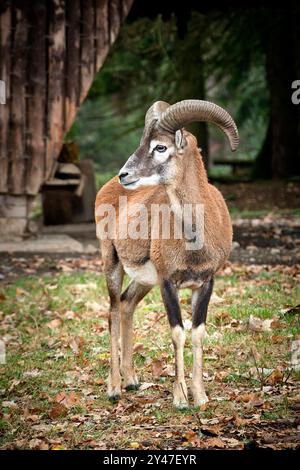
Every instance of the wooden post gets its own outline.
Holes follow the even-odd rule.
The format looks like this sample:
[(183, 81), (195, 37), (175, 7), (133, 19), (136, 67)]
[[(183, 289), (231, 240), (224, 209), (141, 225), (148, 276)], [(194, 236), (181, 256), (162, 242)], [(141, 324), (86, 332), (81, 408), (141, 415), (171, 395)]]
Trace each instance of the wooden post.
[(94, 78), (94, 15), (93, 0), (85, 0), (82, 6), (82, 10), (81, 15), (82, 19), (81, 28), (81, 56), (80, 79), (80, 103), (84, 100), (86, 96)]
[(27, 165), (26, 174), (26, 192), (33, 195), (37, 194), (44, 176), (45, 154), (45, 126), (46, 86), (47, 81), (46, 74), (46, 35), (47, 13), (46, 4), (39, 2), (34, 2), (29, 12), (30, 30), (30, 34), (29, 38), (30, 44), (28, 64), (28, 76), (27, 81), (28, 85), (27, 98), (27, 121), (26, 144)]
[(20, 8), (16, 8), (15, 13), (16, 22), (13, 40), (12, 52), (11, 52), (13, 68), (11, 74), (11, 88), (10, 111), (10, 120), (9, 147), (8, 152), (10, 169), (9, 174), (8, 189), (11, 194), (24, 194), (25, 186), (25, 135), (26, 121), (25, 102), (26, 69), (27, 47), (27, 32), (26, 5)]
[(10, 90), (10, 79), (11, 57), (10, 51), (11, 33), (11, 12), (8, 7), (0, 16), (0, 79), (5, 82), (6, 100), (6, 104), (0, 104), (0, 193), (6, 193), (8, 188), (7, 182), (8, 176), (8, 136), (9, 114)]
[(65, 0), (53, 0), (52, 5), (52, 11), (50, 15), (50, 22), (48, 47), (48, 97), (47, 101), (48, 105), (47, 110), (47, 134), (45, 171), (44, 180), (47, 180), (52, 174), (55, 162), (61, 149), (64, 131), (64, 113), (65, 109), (64, 105), (65, 89)]
[(110, 36), (110, 44), (112, 45), (114, 42), (118, 34), (121, 22), (122, 9), (121, 5), (120, 0), (111, 0), (108, 2), (109, 6), (109, 14)]
[(102, 65), (109, 50), (109, 35), (108, 12), (108, 0), (96, 0), (95, 3), (95, 66), (95, 74), (99, 70)]
[(69, 130), (74, 121), (79, 103), (79, 93), (80, 79), (79, 75), (80, 71), (80, 17), (81, 13), (80, 6), (80, 0), (66, 0), (66, 22), (67, 26), (66, 39), (66, 85), (65, 108), (65, 131)]

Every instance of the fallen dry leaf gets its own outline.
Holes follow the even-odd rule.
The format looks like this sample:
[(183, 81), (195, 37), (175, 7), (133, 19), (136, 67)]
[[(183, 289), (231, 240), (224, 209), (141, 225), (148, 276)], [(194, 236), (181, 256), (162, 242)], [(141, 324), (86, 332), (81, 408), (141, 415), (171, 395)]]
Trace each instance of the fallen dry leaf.
[(53, 320), (47, 323), (46, 326), (51, 329), (55, 329), (60, 327), (62, 322), (61, 321), (60, 319), (53, 319)]
[(81, 351), (85, 343), (84, 339), (81, 337), (75, 337), (71, 339), (69, 343), (70, 348), (71, 348), (75, 355), (78, 355)]
[(274, 329), (280, 329), (284, 327), (284, 323), (281, 321), (280, 320), (280, 319), (276, 317), (277, 318), (273, 318), (271, 322), (271, 328)]
[(66, 311), (64, 315), (63, 315), (66, 320), (73, 320), (75, 317), (75, 313), (71, 310), (67, 310), (69, 311)]
[(94, 301), (87, 301), (85, 304), (86, 309), (95, 313), (102, 311), (101, 310), (101, 306), (98, 302)]
[(173, 365), (172, 364), (168, 364), (163, 368), (162, 375), (163, 376), (167, 376), (174, 377), (175, 375), (175, 370)]
[(156, 384), (148, 382), (143, 382), (145, 383), (142, 383), (139, 389), (139, 391), (143, 391), (149, 388), (156, 386)]
[(206, 447), (210, 447), (225, 448), (226, 447), (226, 443), (221, 439), (217, 437), (213, 437), (206, 440), (205, 441), (205, 445)]
[(101, 385), (105, 384), (105, 380), (102, 378), (98, 378), (100, 379), (96, 379), (94, 383), (96, 384), (94, 385)]
[(67, 415), (68, 411), (67, 407), (60, 403), (58, 403), (54, 405), (49, 412), (49, 415), (51, 419), (56, 419), (63, 416)]
[(144, 344), (142, 343), (136, 343), (134, 346), (133, 351), (135, 352), (140, 351), (144, 349)]
[(57, 444), (59, 445), (55, 445), (51, 446), (51, 450), (66, 450), (66, 447), (61, 444)]
[(63, 405), (67, 408), (70, 408), (79, 402), (79, 397), (75, 392), (71, 391), (69, 395), (62, 391), (55, 396), (54, 400), (55, 402)]
[(244, 444), (238, 440), (234, 438), (224, 438), (224, 440), (227, 446), (231, 447), (229, 448), (234, 448), (238, 446), (242, 449), (243, 447), (244, 449)]
[(153, 376), (156, 378), (157, 378), (161, 377), (163, 373), (163, 369), (164, 365), (163, 361), (159, 359), (154, 359), (151, 364), (152, 372)]
[(200, 420), (201, 424), (206, 425), (214, 425), (219, 423), (221, 421), (217, 418), (213, 418), (209, 419), (205, 418), (200, 418)]
[(16, 289), (16, 293), (18, 296), (23, 295), (29, 296), (28, 295), (30, 294), (27, 291), (22, 288), (18, 287)]
[(130, 444), (130, 448), (133, 449), (138, 449), (140, 448), (140, 444), (137, 442), (131, 442)]
[(259, 318), (252, 315), (251, 314), (248, 323), (248, 325), (250, 330), (256, 332), (262, 332), (262, 331), (266, 332), (271, 331), (272, 319), (263, 320)]
[(215, 317), (215, 321), (217, 325), (228, 324), (230, 323), (231, 319), (231, 318), (228, 312), (218, 312)]
[(42, 372), (36, 369), (29, 371), (25, 371), (23, 374), (24, 377), (37, 377), (42, 375)]
[(239, 402), (243, 402), (247, 403), (255, 400), (256, 398), (256, 397), (255, 393), (251, 392), (249, 393), (240, 394), (236, 397), (236, 401)]
[(282, 344), (285, 340), (286, 339), (282, 336), (276, 335), (272, 335), (271, 340), (272, 343), (275, 344)]
[(283, 382), (282, 381), (284, 376), (283, 372), (278, 369), (275, 369), (267, 379), (266, 382), (273, 385), (274, 384)]
[(220, 434), (221, 426), (219, 425), (213, 425), (209, 426), (205, 425), (201, 427), (201, 432), (207, 435), (212, 436), (217, 436)]
[(211, 296), (210, 302), (214, 304), (218, 304), (224, 302), (225, 300), (225, 299), (221, 297), (214, 293)]

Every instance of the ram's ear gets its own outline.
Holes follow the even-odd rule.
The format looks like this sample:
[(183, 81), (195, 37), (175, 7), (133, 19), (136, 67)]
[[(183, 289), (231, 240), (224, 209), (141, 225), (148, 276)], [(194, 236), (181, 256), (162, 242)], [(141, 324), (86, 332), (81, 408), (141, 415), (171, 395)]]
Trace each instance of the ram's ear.
[(183, 131), (184, 130), (180, 129), (176, 131), (175, 136), (175, 144), (177, 149), (183, 149), (187, 144), (186, 138), (184, 136)]

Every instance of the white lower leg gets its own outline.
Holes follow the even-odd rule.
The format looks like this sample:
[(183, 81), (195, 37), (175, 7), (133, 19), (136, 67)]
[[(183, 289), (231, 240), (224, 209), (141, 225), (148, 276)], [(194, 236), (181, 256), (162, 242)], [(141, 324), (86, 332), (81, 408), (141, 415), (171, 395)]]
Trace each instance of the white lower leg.
[(121, 368), (123, 376), (124, 383), (124, 387), (128, 389), (134, 389), (138, 388), (138, 380), (135, 373), (133, 363), (133, 333), (132, 329), (133, 323), (133, 312), (126, 310), (124, 305), (122, 309), (121, 347)]
[(205, 392), (203, 380), (203, 340), (205, 333), (205, 324), (203, 323), (197, 327), (192, 330), (193, 359), (193, 367), (192, 386), (192, 390), (194, 401), (195, 406), (200, 406), (209, 401)]
[(120, 334), (119, 319), (119, 313), (115, 313), (111, 315), (112, 321), (111, 320), (110, 342), (110, 355), (111, 353), (110, 362), (110, 370), (108, 380), (108, 396), (113, 400), (119, 399), (121, 394), (121, 379), (119, 363), (119, 338)]
[(174, 397), (173, 404), (178, 408), (184, 408), (188, 406), (187, 391), (184, 374), (184, 355), (185, 333), (181, 326), (177, 325), (176, 327), (172, 328), (172, 339), (174, 347), (175, 353), (175, 370), (176, 374), (174, 386)]

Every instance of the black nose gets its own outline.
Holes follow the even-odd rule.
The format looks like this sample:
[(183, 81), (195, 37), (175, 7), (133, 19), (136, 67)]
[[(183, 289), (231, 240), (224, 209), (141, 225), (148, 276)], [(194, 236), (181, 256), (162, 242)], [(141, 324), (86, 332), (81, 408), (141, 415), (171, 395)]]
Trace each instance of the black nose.
[(122, 183), (122, 182), (129, 174), (128, 172), (124, 172), (119, 174), (119, 179), (121, 183)]

